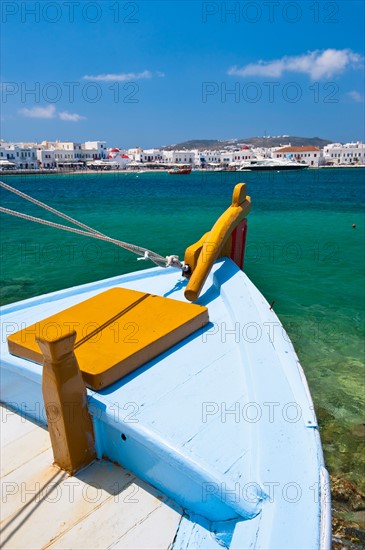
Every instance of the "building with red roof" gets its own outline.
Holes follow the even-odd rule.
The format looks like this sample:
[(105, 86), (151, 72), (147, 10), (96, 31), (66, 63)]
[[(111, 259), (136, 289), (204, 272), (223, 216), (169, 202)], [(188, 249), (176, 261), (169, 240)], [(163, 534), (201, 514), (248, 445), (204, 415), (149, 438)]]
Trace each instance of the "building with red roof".
[(300, 162), (302, 162), (311, 166), (318, 166), (324, 163), (323, 160), (323, 155), (322, 151), (318, 147), (312, 146), (286, 146), (281, 148), (274, 150), (272, 156), (276, 159), (290, 158)]

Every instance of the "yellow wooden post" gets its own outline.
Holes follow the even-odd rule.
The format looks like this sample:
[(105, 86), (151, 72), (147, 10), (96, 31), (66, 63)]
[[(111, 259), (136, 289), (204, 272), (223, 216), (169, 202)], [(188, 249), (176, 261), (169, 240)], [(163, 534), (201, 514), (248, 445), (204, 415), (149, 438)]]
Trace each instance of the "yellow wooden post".
[(74, 473), (94, 460), (96, 456), (94, 434), (91, 417), (87, 407), (87, 399), (86, 388), (73, 350), (77, 332), (73, 332), (53, 341), (37, 338), (37, 342), (42, 352), (44, 360), (43, 365), (42, 385), (43, 397), (55, 462), (58, 466), (70, 474)]
[(192, 245), (186, 250), (184, 259), (185, 264), (189, 265), (191, 272), (186, 275), (190, 279), (184, 294), (187, 300), (194, 301), (198, 298), (207, 277), (215, 261), (223, 255), (226, 255), (231, 246), (229, 242), (232, 232), (237, 226), (249, 213), (251, 206), (250, 196), (246, 196), (246, 184), (240, 183), (235, 186), (230, 207), (224, 212), (216, 222), (212, 229), (207, 233), (196, 243)]

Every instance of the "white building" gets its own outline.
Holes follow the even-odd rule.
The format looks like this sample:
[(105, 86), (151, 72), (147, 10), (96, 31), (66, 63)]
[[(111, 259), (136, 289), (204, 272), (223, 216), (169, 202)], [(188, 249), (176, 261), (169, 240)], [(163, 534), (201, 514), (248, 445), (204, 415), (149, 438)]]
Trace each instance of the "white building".
[(32, 143), (7, 143), (1, 140), (0, 145), (0, 166), (4, 169), (38, 169), (38, 167), (49, 169), (60, 167), (74, 167), (83, 168), (88, 161), (103, 160), (107, 158), (107, 147), (105, 141), (88, 141), (84, 143), (73, 142), (49, 141), (44, 141), (38, 144)]
[(93, 152), (90, 154), (96, 155), (95, 159), (96, 158), (100, 160), (105, 159), (107, 156), (107, 151), (106, 142), (104, 141), (88, 141), (83, 144), (83, 148), (82, 149), (84, 153)]
[(323, 153), (326, 164), (338, 165), (342, 165), (365, 164), (365, 150), (363, 142), (355, 142), (353, 143), (342, 144), (338, 143), (330, 144), (324, 147)]
[(109, 162), (115, 166), (121, 169), (125, 169), (126, 167), (131, 161), (130, 157), (126, 154), (126, 152), (117, 148), (112, 148), (107, 151), (107, 160), (104, 162)]
[(138, 162), (140, 162), (140, 157), (140, 156), (143, 151), (141, 148), (137, 147), (138, 148), (131, 148), (127, 150), (127, 154), (131, 160), (137, 162), (137, 158), (139, 159)]
[(195, 166), (203, 168), (209, 165), (220, 165), (221, 161), (221, 151), (217, 151), (211, 150), (200, 151), (196, 150), (194, 153), (194, 162)]
[(299, 162), (303, 162), (309, 166), (319, 166), (324, 163), (323, 156), (323, 152), (319, 148), (312, 146), (302, 146), (298, 147), (286, 146), (287, 147), (276, 149), (272, 154), (272, 158), (277, 159), (290, 158), (295, 160)]
[(0, 165), (4, 167), (8, 167), (12, 166), (16, 169), (38, 169), (37, 152), (36, 148), (31, 146), (22, 146), (25, 145), (20, 143), (18, 144), (8, 143), (2, 141), (0, 144)]
[(175, 164), (187, 164), (191, 165), (195, 163), (195, 151), (191, 150), (192, 151), (186, 150), (180, 151), (162, 151), (162, 155), (164, 163)]
[(150, 149), (144, 150), (140, 149), (140, 150), (136, 152), (134, 156), (134, 160), (137, 162), (146, 163), (159, 163), (163, 161), (163, 155), (161, 150), (159, 149)]
[(222, 158), (222, 162), (226, 163), (225, 159), (230, 158), (229, 164), (240, 164), (250, 160), (256, 158), (256, 155), (254, 151), (247, 146), (245, 144), (241, 149), (237, 149), (229, 152), (222, 153), (221, 158)]
[(44, 141), (38, 145), (38, 158), (41, 163), (42, 161), (42, 166), (46, 167), (44, 163), (52, 162), (53, 159), (57, 167), (80, 167), (85, 166), (86, 162), (105, 159), (107, 155), (106, 141), (89, 141), (84, 143), (76, 142), (64, 142), (58, 141), (52, 142), (48, 141)]
[(55, 150), (51, 149), (37, 149), (37, 158), (40, 170), (41, 169), (52, 169), (56, 168)]
[(78, 162), (80, 167), (83, 164), (84, 160), (82, 157), (81, 147), (81, 143), (67, 142), (56, 142), (51, 144), (51, 149), (53, 149), (55, 158), (56, 165), (61, 168), (67, 166), (69, 167), (76, 166)]

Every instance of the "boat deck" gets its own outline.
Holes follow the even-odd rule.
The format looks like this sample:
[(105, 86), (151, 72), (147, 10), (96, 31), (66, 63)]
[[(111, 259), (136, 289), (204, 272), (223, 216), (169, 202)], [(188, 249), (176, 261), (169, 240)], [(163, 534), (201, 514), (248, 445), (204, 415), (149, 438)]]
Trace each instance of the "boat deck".
[(95, 462), (72, 477), (52, 464), (53, 458), (48, 431), (44, 428), (6, 407), (1, 405), (1, 489), (2, 497), (0, 546), (5, 549), (90, 549), (119, 549), (166, 549), (172, 547), (181, 519), (179, 509), (158, 491), (119, 466), (103, 460)]
[[(316, 417), (304, 374), (292, 345), (279, 320), (264, 298), (244, 273), (226, 257), (214, 264), (197, 303), (208, 307), (210, 323), (126, 377), (101, 391), (88, 390), (88, 405), (94, 424), (97, 456), (119, 464), (153, 486), (164, 495), (182, 507), (183, 515), (173, 548), (242, 548), (301, 549), (330, 547), (330, 502), (328, 494), (328, 476), (324, 464)], [(185, 279), (173, 269), (155, 268), (54, 293), (4, 307), (2, 313), (2, 399), (15, 409), (45, 424), (41, 385), (42, 366), (8, 354), (6, 336), (110, 288), (119, 287), (184, 300)], [(119, 337), (120, 345), (128, 345), (129, 326)], [(113, 503), (114, 497), (105, 489), (104, 498)], [(41, 461), (39, 456), (34, 461), (34, 469), (40, 468)], [(109, 543), (103, 538), (104, 548), (112, 546), (114, 542)], [(168, 547), (174, 539), (173, 533), (164, 547)], [(147, 548), (139, 539), (139, 548)]]

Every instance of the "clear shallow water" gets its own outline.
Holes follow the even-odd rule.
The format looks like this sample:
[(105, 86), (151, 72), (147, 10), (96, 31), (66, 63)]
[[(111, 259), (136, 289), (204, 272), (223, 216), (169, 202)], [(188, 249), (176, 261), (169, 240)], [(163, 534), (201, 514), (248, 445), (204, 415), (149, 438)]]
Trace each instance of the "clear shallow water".
[[(364, 169), (326, 169), (287, 173), (193, 173), (188, 176), (172, 177), (167, 174), (122, 174), (43, 176), (3, 176), (4, 181), (111, 236), (148, 247), (164, 255), (176, 253), (182, 258), (186, 247), (207, 231), (229, 203), (233, 187), (239, 181), (245, 181), (252, 199), (245, 267), (246, 272), (270, 303), (275, 300), (274, 308), (288, 332), (302, 362), (316, 407), (327, 464), (332, 473), (343, 474), (361, 487), (364, 465), (364, 323)], [(112, 245), (1, 215), (2, 236), (1, 265), (2, 288), (1, 303), (5, 304), (55, 290), (148, 267), (150, 263), (136, 262), (135, 256)], [(8, 192), (1, 191), (1, 205), (55, 221), (60, 220)]]

